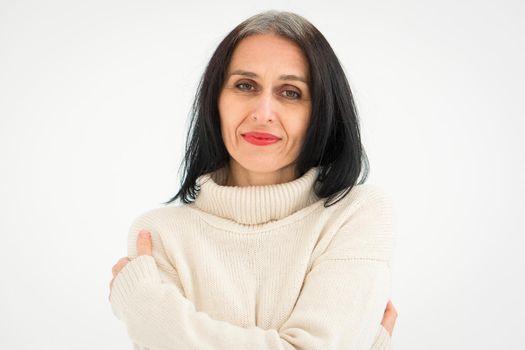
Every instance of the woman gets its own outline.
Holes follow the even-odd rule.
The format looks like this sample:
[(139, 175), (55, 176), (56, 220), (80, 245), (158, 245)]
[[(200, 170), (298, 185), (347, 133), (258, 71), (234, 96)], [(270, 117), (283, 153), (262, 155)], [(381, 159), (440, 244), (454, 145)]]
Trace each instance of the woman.
[(136, 349), (387, 349), (397, 314), (389, 300), (391, 285), (391, 266), (395, 241), (395, 216), (391, 199), (380, 187), (363, 183), (367, 172), (366, 156), (360, 142), (358, 122), (352, 95), (343, 71), (334, 53), (321, 33), (304, 18), (289, 12), (268, 11), (252, 17), (240, 24), (219, 44), (204, 73), (193, 107), (193, 119), (188, 136), (185, 159), (185, 177), (180, 190), (168, 203), (180, 198), (184, 204), (153, 209), (139, 216), (130, 227), (127, 256), (113, 267), (110, 300), (114, 314), (125, 323)]

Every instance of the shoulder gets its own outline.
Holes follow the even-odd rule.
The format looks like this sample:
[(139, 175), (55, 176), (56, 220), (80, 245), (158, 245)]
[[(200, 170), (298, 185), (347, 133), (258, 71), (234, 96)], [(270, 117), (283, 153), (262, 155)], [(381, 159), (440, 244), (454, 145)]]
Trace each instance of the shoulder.
[(337, 222), (333, 235), (323, 255), (319, 260), (333, 259), (342, 260), (358, 258), (388, 261), (392, 260), (396, 240), (397, 222), (397, 214), (393, 197), (384, 187), (374, 184), (360, 184), (353, 187), (348, 194), (338, 202), (332, 219)]
[(142, 224), (149, 225), (161, 225), (165, 223), (188, 215), (188, 211), (185, 205), (169, 205), (168, 206), (160, 207), (149, 209), (138, 214), (133, 220), (132, 225), (138, 225)]
[(395, 221), (397, 216), (397, 210), (395, 201), (393, 195), (381, 185), (367, 183), (355, 185), (338, 203), (334, 204), (334, 217), (337, 217), (337, 221), (342, 223), (346, 221), (355, 219), (356, 217), (368, 217), (373, 218), (377, 221), (381, 218)]
[(132, 221), (128, 230), (128, 255), (132, 255), (136, 252), (135, 247), (139, 232), (144, 229), (151, 232), (153, 244), (162, 244), (166, 237), (177, 230), (177, 226), (184, 222), (190, 214), (187, 208), (183, 205), (168, 205), (168, 206), (153, 208), (139, 213)]
[(364, 184), (359, 184), (354, 186), (348, 194), (347, 205), (371, 206), (394, 206), (394, 201), (393, 197), (389, 191), (382, 186), (377, 184), (366, 183)]

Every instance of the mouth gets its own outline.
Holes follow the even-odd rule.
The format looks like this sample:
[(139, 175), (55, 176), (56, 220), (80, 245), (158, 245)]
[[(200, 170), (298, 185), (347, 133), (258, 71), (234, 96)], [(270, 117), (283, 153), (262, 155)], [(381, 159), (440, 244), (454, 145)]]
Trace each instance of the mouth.
[(281, 139), (272, 134), (262, 133), (248, 132), (250, 133), (241, 134), (244, 139), (248, 142), (255, 145), (261, 146), (270, 145), (275, 143), (281, 140)]

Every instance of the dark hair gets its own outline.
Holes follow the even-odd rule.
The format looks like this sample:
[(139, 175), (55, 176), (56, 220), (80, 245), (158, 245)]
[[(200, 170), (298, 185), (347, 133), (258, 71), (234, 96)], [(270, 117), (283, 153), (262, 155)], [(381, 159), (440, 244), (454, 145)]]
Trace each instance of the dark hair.
[[(312, 167), (319, 166), (319, 173), (313, 189), (319, 198), (327, 198), (323, 206), (327, 207), (337, 202), (349, 192), (355, 184), (365, 183), (368, 174), (369, 162), (360, 138), (359, 121), (351, 90), (340, 62), (328, 42), (315, 26), (301, 16), (290, 12), (271, 10), (250, 17), (234, 28), (220, 43), (211, 58), (200, 81), (191, 110), (191, 119), (186, 142), (185, 155), (181, 164), (184, 168), (184, 176), (179, 192), (165, 204), (171, 203), (178, 198), (187, 204), (192, 202), (198, 194), (199, 189), (196, 181), (199, 176), (211, 172), (228, 164), (230, 156), (222, 140), (218, 104), (218, 99), (233, 52), (237, 44), (245, 37), (256, 34), (272, 33), (291, 40), (301, 47), (309, 63), (312, 104), (310, 121), (302, 147), (296, 162), (296, 174), (302, 175)], [(326, 205), (338, 195), (342, 195), (336, 202)], [(361, 180), (356, 182), (361, 173)]]

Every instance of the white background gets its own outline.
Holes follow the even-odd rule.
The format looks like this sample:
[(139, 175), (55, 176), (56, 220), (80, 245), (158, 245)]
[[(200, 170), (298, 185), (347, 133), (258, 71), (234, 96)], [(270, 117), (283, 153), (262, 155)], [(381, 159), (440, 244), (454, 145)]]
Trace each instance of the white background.
[(364, 143), (372, 165), (369, 182), (382, 185), (396, 198), (399, 215), (399, 231), (392, 300), (399, 314), (392, 341), (394, 349), (523, 349), (524, 283), (524, 140), (524, 119), (525, 4), (520, 1), (326, 1), (306, 3), (302, 1), (208, 1), (43, 1), (0, 1), (0, 218), (0, 349), (131, 349), (124, 324), (113, 316), (108, 299), (112, 265), (126, 254), (127, 232), (133, 218), (171, 198), (179, 187), (177, 172), (183, 149), (191, 100), (204, 67), (219, 41), (243, 19), (265, 9), (291, 10), (306, 17), (325, 35), (344, 66), (359, 109)]

